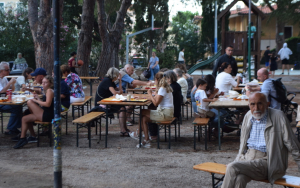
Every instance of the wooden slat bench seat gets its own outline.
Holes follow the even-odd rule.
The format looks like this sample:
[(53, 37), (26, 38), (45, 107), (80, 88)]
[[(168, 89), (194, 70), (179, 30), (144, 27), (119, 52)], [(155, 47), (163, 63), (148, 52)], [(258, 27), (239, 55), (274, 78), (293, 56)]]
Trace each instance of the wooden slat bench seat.
[(72, 113), (73, 121), (75, 117), (74, 116), (75, 110), (78, 110), (78, 117), (80, 117), (80, 110), (81, 112), (82, 117), (84, 114), (84, 108), (86, 105), (87, 109), (87, 113), (89, 110), (89, 106), (91, 110), (91, 104), (92, 96), (85, 96), (85, 100), (82, 102), (73, 103), (71, 104), (72, 106)]
[(33, 123), (37, 124), (38, 130), (37, 145), (37, 147), (39, 147), (40, 135), (39, 137), (40, 133), (40, 129), (47, 128), (48, 128), (49, 135), (48, 133), (48, 135), (50, 148), (52, 145), (52, 124), (53, 123), (49, 122), (36, 121)]
[(77, 132), (76, 130), (77, 135), (77, 137), (76, 135), (77, 140), (76, 144), (78, 148), (78, 137), (79, 129), (82, 128), (87, 128), (88, 130), (89, 147), (91, 148), (91, 123), (96, 123), (95, 128), (96, 126), (96, 135), (97, 133), (98, 120), (99, 120), (100, 128), (100, 140), (101, 138), (101, 117), (106, 113), (104, 112), (91, 112), (78, 118), (72, 121), (72, 122), (76, 124), (76, 126)]
[(205, 131), (205, 150), (207, 150), (207, 131), (208, 133), (207, 129), (209, 126), (209, 120), (211, 119), (207, 118), (195, 118), (194, 122), (193, 120), (194, 130), (194, 150), (196, 150), (196, 134), (198, 131), (198, 140), (200, 143), (200, 139), (202, 132), (202, 128), (204, 125)]
[(160, 133), (159, 135), (160, 129), (164, 128), (165, 132), (165, 142), (166, 140), (166, 127), (168, 127), (168, 136), (169, 134), (168, 139), (169, 143), (168, 147), (170, 150), (171, 144), (171, 125), (174, 124), (175, 128), (175, 141), (177, 141), (176, 128), (177, 122), (177, 118), (175, 117), (173, 117), (173, 119), (169, 121), (160, 121), (162, 122), (155, 121), (155, 122), (158, 126), (157, 142), (157, 146), (158, 150), (160, 148), (159, 143), (160, 145)]
[[(226, 165), (217, 163), (209, 162), (205, 162), (207, 163), (204, 163), (193, 166), (193, 169), (207, 172), (211, 173), (212, 177), (213, 188), (215, 188), (221, 180), (222, 182), (226, 171)], [(300, 188), (300, 177), (290, 176), (291, 175), (286, 175), (281, 178), (275, 181), (274, 184), (279, 185), (281, 185), (285, 187), (291, 187)], [(219, 174), (224, 176), (221, 178), (217, 178), (216, 179), (215, 174)], [(261, 182), (269, 183), (269, 181), (267, 180), (262, 180)], [(215, 180), (219, 180), (216, 182), (215, 184)], [(252, 180), (255, 181), (257, 180)]]

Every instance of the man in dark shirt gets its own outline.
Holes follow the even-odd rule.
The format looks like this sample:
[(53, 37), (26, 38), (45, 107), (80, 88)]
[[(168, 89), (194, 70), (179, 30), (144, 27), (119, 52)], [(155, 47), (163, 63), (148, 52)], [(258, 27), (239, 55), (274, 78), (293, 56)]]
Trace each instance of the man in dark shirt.
[(217, 74), (217, 72), (220, 73), (222, 73), (218, 70), (222, 63), (227, 62), (231, 65), (232, 69), (231, 75), (234, 76), (236, 76), (238, 70), (237, 67), (237, 63), (234, 57), (232, 57), (233, 51), (233, 47), (231, 46), (227, 46), (225, 50), (225, 54), (219, 57), (216, 62), (213, 69), (212, 75), (216, 78)]
[(269, 63), (270, 57), (272, 54), (270, 51), (270, 46), (267, 46), (266, 49), (268, 49), (264, 52), (265, 64), (265, 65), (268, 70), (269, 66)]

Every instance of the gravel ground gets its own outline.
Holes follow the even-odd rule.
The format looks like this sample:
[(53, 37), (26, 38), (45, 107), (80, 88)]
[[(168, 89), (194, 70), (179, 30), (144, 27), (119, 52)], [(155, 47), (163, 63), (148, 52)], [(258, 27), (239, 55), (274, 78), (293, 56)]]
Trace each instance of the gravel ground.
[[(171, 150), (167, 149), (167, 143), (161, 141), (161, 149), (156, 149), (156, 142), (152, 143), (151, 149), (138, 149), (135, 147), (138, 142), (130, 138), (124, 138), (119, 136), (118, 120), (113, 120), (111, 125), (109, 125), (108, 148), (104, 149), (104, 136), (98, 145), (97, 143), (99, 136), (95, 134), (95, 129), (92, 130), (92, 149), (88, 148), (87, 131), (83, 129), (80, 132), (79, 148), (76, 147), (76, 135), (75, 126), (71, 125), (71, 117), (69, 117), (68, 135), (65, 135), (65, 125), (63, 124), (62, 148), (63, 158), (63, 186), (66, 187), (173, 187), (211, 187), (211, 177), (209, 173), (192, 170), (193, 165), (199, 164), (205, 162), (215, 162), (227, 164), (233, 161), (238, 151), (239, 145), (239, 138), (236, 134), (236, 132), (225, 134), (222, 140), (222, 150), (218, 150), (218, 142), (214, 139), (208, 143), (208, 151), (204, 151), (204, 141), (197, 142), (197, 150), (193, 151), (193, 132), (192, 119), (186, 120), (181, 127), (181, 136), (177, 141), (172, 137)], [(53, 187), (53, 168), (52, 164), (53, 158), (53, 149), (49, 147), (47, 137), (41, 138), (41, 145), (38, 149), (35, 143), (26, 145), (23, 149), (17, 150), (11, 149), (15, 143), (10, 141), (10, 137), (0, 134), (0, 187), (6, 188), (17, 187)], [(296, 176), (300, 175), (295, 162), (290, 155), (288, 172), (287, 174)], [(252, 181), (247, 187), (267, 187), (268, 184)], [(300, 103), (300, 94), (293, 100)], [(136, 124), (128, 129), (136, 130), (138, 126)], [(8, 119), (5, 119), (4, 125), (6, 125)], [(284, 84), (289, 84), (293, 79), (289, 82)], [(87, 91), (89, 94), (89, 87)]]

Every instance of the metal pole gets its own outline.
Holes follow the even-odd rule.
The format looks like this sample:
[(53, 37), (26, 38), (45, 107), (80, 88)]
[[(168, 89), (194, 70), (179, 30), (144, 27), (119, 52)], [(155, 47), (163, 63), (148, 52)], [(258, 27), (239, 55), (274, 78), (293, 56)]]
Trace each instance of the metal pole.
[(248, 68), (249, 82), (251, 82), (251, 23), (250, 25), (251, 21), (251, 0), (249, 0), (249, 11), (248, 15), (249, 13), (248, 17), (249, 15), (248, 22)]
[(216, 27), (218, 27), (217, 22), (217, 1), (215, 1), (215, 24), (214, 39), (214, 53), (217, 54), (218, 42), (217, 36), (218, 38), (217, 33), (218, 28)]
[(59, 33), (60, 25), (59, 4), (59, 0), (53, 0), (53, 5), (52, 3), (53, 11), (53, 31), (54, 37), (53, 35), (54, 55), (54, 112), (55, 116), (52, 122), (54, 129), (54, 138), (53, 159), (54, 181), (54, 187), (57, 188), (61, 188), (62, 186), (62, 163), (61, 142), (61, 136), (60, 115), (61, 110), (60, 93), (60, 78), (61, 80), (60, 71), (59, 50)]

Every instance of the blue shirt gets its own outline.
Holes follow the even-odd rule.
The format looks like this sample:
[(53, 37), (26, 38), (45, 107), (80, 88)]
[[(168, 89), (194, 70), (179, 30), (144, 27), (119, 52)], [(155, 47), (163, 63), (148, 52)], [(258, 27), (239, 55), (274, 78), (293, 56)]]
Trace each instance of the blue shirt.
[[(128, 75), (129, 74), (125, 74), (122, 78), (122, 86), (123, 92), (125, 92), (128, 84), (130, 84), (135, 80)], [(115, 86), (119, 87), (119, 83)]]
[(269, 78), (264, 81), (262, 86), (261, 87), (261, 92), (266, 95), (267, 98), (270, 103), (270, 107), (276, 109), (281, 110), (281, 103), (280, 103), (275, 99), (270, 96), (272, 96), (276, 98), (277, 96), (276, 91), (273, 84), (272, 79)]
[(251, 120), (252, 126), (250, 133), (250, 136), (247, 142), (247, 144), (248, 148), (257, 150), (262, 152), (266, 152), (266, 145), (264, 135), (264, 133), (267, 121), (268, 112), (266, 109), (266, 113), (260, 120), (256, 120), (253, 116)]
[[(155, 57), (151, 57), (149, 61), (150, 63), (150, 67), (152, 70), (152, 65), (153, 67), (158, 60), (159, 62), (159, 59), (156, 55)], [(158, 64), (153, 68), (158, 68), (159, 70), (159, 65)]]

